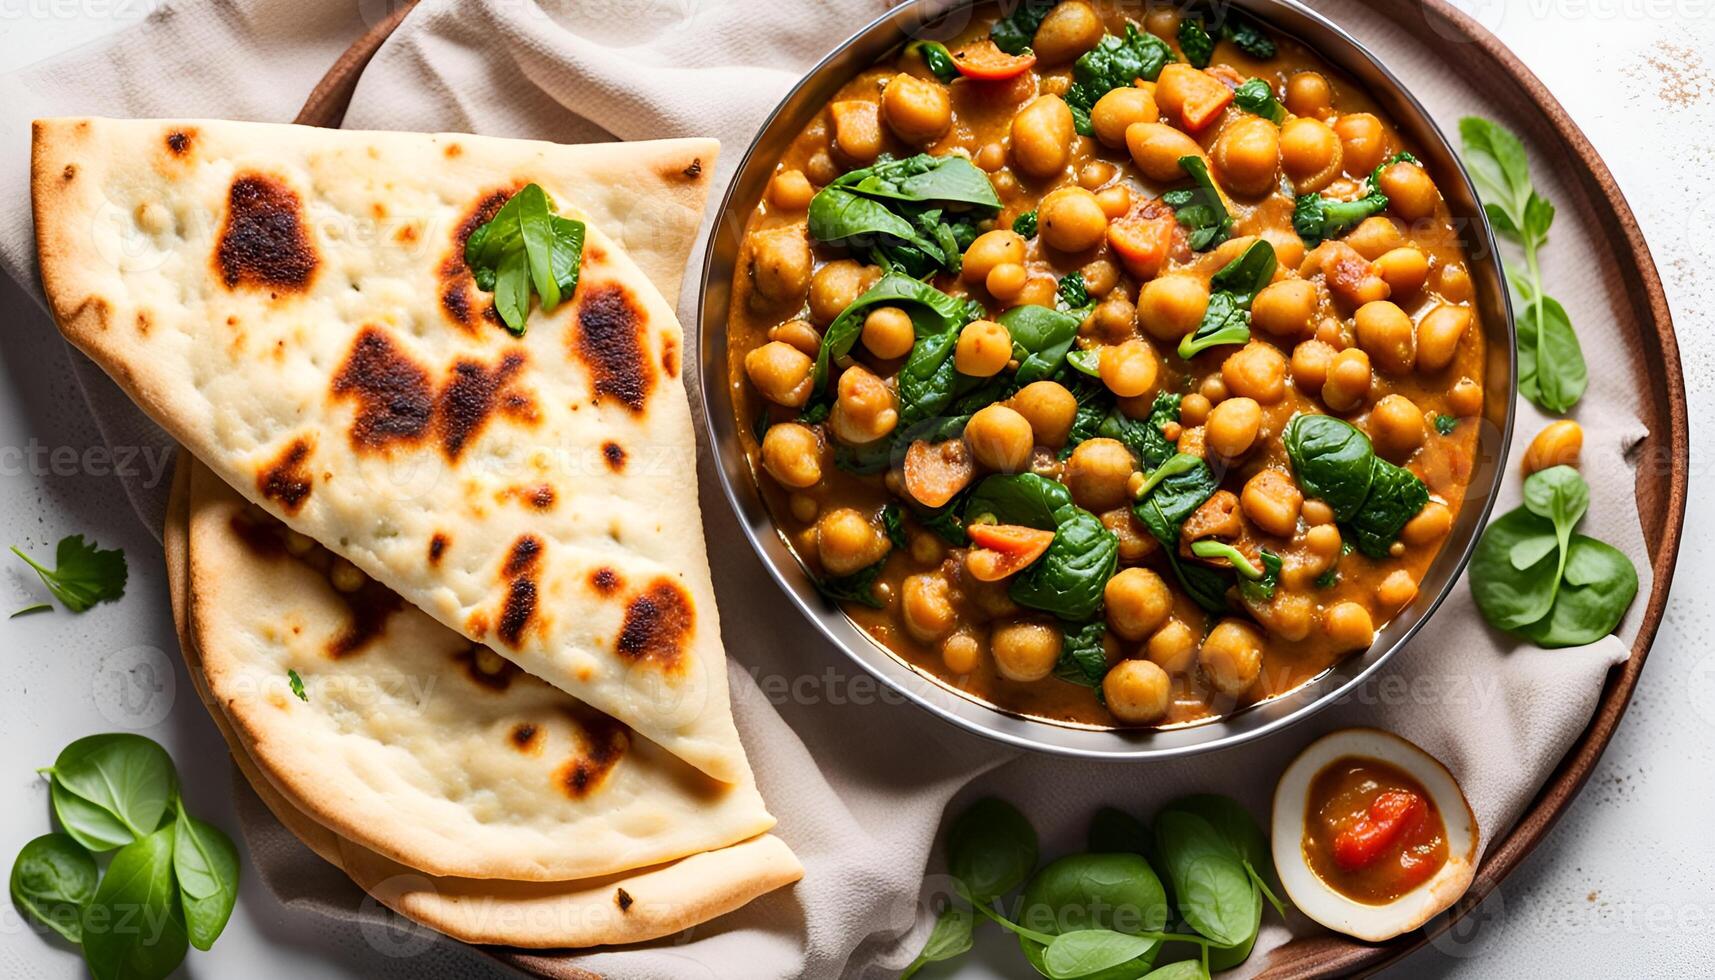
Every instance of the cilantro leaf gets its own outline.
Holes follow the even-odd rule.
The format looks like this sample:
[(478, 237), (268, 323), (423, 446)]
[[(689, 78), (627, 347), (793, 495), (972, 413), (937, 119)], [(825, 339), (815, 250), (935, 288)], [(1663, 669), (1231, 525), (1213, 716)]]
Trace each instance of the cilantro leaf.
[(293, 694), (302, 701), (306, 702), (310, 701), (301, 677), (295, 669), (288, 669), (288, 683)]
[(14, 545), (11, 550), (34, 569), (52, 594), (71, 612), (83, 612), (100, 602), (116, 600), (123, 595), (128, 572), (123, 550), (118, 549), (100, 550), (92, 543), (86, 543), (82, 534), (62, 538), (56, 548), (56, 567), (49, 570)]

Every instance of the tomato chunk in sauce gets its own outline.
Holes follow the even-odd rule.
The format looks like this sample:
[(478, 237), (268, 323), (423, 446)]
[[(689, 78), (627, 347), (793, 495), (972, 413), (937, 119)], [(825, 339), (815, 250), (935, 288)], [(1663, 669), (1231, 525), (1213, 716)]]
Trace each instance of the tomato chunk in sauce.
[(1350, 899), (1368, 904), (1385, 904), (1427, 882), (1448, 860), (1445, 823), (1431, 796), (1407, 772), (1379, 760), (1350, 757), (1332, 763), (1312, 780), (1307, 805), (1303, 849), (1310, 868), (1332, 888)]

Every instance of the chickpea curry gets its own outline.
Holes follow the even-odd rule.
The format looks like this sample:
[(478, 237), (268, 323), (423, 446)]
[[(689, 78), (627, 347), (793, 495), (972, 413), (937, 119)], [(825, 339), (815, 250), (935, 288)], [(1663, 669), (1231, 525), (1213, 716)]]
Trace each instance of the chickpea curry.
[(1379, 906), (1393, 900), (1427, 882), (1447, 862), (1449, 851), (1445, 823), (1430, 793), (1405, 771), (1382, 760), (1347, 757), (1328, 765), (1311, 782), (1305, 816), (1304, 855), (1311, 869), (1332, 889), (1355, 901)]
[(1231, 10), (1139, 9), (1141, 23), (1069, 0), (989, 12), (948, 43), (915, 42), (849, 81), (788, 148), (747, 225), (729, 313), (729, 373), (743, 440), (779, 528), (821, 585), (875, 639), (916, 668), (1000, 709), (1080, 727), (1142, 727), (1195, 723), (1292, 690), (1373, 641), (1376, 631), (1411, 601), (1462, 503), (1473, 465), (1484, 353), (1466, 258), (1434, 180), (1366, 94), (1294, 40)]

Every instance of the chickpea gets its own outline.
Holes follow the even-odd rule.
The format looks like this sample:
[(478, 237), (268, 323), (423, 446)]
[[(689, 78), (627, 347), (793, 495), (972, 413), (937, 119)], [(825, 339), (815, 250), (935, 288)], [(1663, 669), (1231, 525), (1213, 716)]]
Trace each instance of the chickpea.
[(1431, 501), (1401, 528), (1400, 539), (1406, 544), (1412, 546), (1424, 546), (1432, 544), (1442, 539), (1450, 529), (1452, 521), (1451, 511), (1444, 505), (1435, 501)]
[(1277, 404), (1285, 395), (1286, 360), (1279, 350), (1267, 342), (1253, 341), (1228, 357), (1222, 364), (1221, 377), (1230, 393), (1252, 399), (1263, 405)]
[(1016, 621), (995, 627), (991, 634), (990, 649), (998, 671), (1006, 679), (1021, 682), (1033, 682), (1049, 677), (1061, 653), (1062, 639), (1059, 628), (1038, 622), (1028, 621)]
[(1171, 680), (1161, 667), (1147, 660), (1130, 659), (1122, 661), (1109, 670), (1102, 682), (1103, 697), (1108, 708), (1120, 722), (1144, 724), (1156, 721), (1166, 714), (1171, 702)]
[(784, 211), (795, 212), (806, 210), (815, 192), (810, 182), (801, 170), (794, 169), (780, 171), (771, 179), (768, 192), (770, 204), (774, 207)]
[(1155, 388), (1158, 370), (1157, 358), (1152, 347), (1144, 341), (1133, 338), (1116, 345), (1102, 348), (1099, 355), (1099, 371), (1102, 382), (1118, 397), (1138, 397)]
[(1357, 309), (1353, 319), (1356, 338), (1359, 345), (1382, 370), (1394, 374), (1407, 374), (1413, 369), (1416, 359), (1416, 344), (1415, 331), (1409, 316), (1396, 304), (1387, 300), (1368, 302)]
[(821, 343), (821, 333), (806, 320), (794, 319), (771, 328), (768, 334), (769, 339), (786, 343), (797, 349), (813, 359), (818, 354)]
[(1257, 440), (1261, 424), (1261, 408), (1255, 400), (1243, 397), (1225, 399), (1213, 408), (1206, 425), (1205, 436), (1207, 446), (1220, 457), (1229, 460), (1236, 459), (1250, 450)]
[(1410, 457), (1423, 442), (1426, 432), (1423, 412), (1408, 397), (1398, 394), (1390, 394), (1379, 400), (1371, 410), (1369, 418), (1369, 433), (1376, 451), (1389, 460), (1400, 462)]
[(973, 162), (981, 169), (989, 173), (993, 173), (999, 170), (1006, 164), (1006, 147), (1001, 143), (992, 141), (982, 145), (973, 156)]
[(941, 654), (944, 666), (954, 675), (961, 676), (968, 674), (975, 670), (979, 664), (982, 650), (980, 643), (973, 635), (961, 629), (945, 638), (941, 644)]
[(835, 163), (827, 150), (815, 150), (806, 162), (805, 174), (814, 186), (825, 186), (841, 175), (841, 168)]
[(1083, 266), (1080, 271), (1084, 278), (1089, 293), (1093, 296), (1108, 296), (1108, 298), (1129, 299), (1128, 295), (1123, 291), (1116, 296), (1109, 296), (1120, 283), (1120, 270), (1114, 262), (1106, 258), (1098, 258)]
[(1545, 427), (1533, 438), (1526, 451), (1523, 462), (1523, 471), (1525, 476), (1558, 465), (1577, 466), (1582, 447), (1583, 433), (1578, 423), (1570, 420), (1558, 420)]
[(947, 88), (938, 82), (900, 73), (888, 81), (882, 93), (881, 110), (882, 116), (894, 133), (905, 143), (921, 146), (933, 143), (946, 133), (951, 123), (951, 106)]
[(910, 351), (915, 341), (915, 328), (909, 315), (901, 307), (884, 306), (873, 308), (864, 321), (861, 336), (864, 346), (877, 357), (887, 359), (903, 357)]
[(840, 259), (826, 264), (816, 271), (810, 282), (809, 293), (809, 305), (812, 321), (819, 326), (825, 326), (834, 320), (879, 278), (880, 270), (873, 266), (865, 266), (852, 259)]
[(1484, 397), (1483, 387), (1477, 382), (1468, 377), (1462, 377), (1448, 393), (1449, 406), (1457, 417), (1473, 417), (1481, 413)]
[(1185, 675), (1194, 668), (1198, 642), (1196, 636), (1186, 624), (1175, 619), (1170, 619), (1146, 641), (1144, 651), (1149, 660), (1171, 675)]
[(1172, 611), (1173, 597), (1171, 590), (1157, 573), (1147, 568), (1125, 568), (1108, 581), (1104, 590), (1105, 609), (1108, 626), (1118, 637), (1133, 641), (1142, 640), (1163, 627)]
[(1337, 526), (1331, 523), (1311, 525), (1305, 532), (1302, 539), (1304, 547), (1310, 560), (1307, 564), (1313, 574), (1320, 574), (1334, 567), (1338, 562), (1342, 549), (1342, 536)]
[(853, 99), (833, 102), (829, 107), (833, 128), (833, 148), (845, 161), (857, 166), (864, 166), (874, 161), (881, 151), (883, 140), (879, 108), (876, 102)]
[(762, 462), (766, 471), (783, 486), (800, 489), (815, 485), (821, 478), (821, 442), (816, 432), (808, 427), (794, 422), (773, 424), (765, 433), (761, 447)]
[(1117, 292), (1096, 305), (1088, 324), (1090, 333), (1113, 343), (1122, 343), (1131, 336), (1136, 315), (1136, 308), (1121, 292)]
[(816, 498), (804, 493), (792, 493), (788, 500), (789, 509), (794, 519), (806, 524), (814, 521), (820, 511), (820, 505)]
[(1052, 248), (1066, 252), (1081, 252), (1095, 247), (1105, 239), (1108, 222), (1108, 217), (1094, 193), (1082, 187), (1070, 186), (1051, 191), (1041, 202), (1039, 209), (1039, 234), (1044, 242)]
[(913, 560), (919, 564), (926, 566), (939, 565), (946, 558), (946, 546), (936, 534), (924, 532), (913, 534), (909, 539), (909, 552)]
[(1144, 19), (1145, 30), (1161, 39), (1174, 37), (1181, 18), (1178, 9), (1171, 5), (1150, 5)]
[(849, 445), (863, 445), (884, 437), (893, 431), (898, 421), (894, 392), (879, 377), (860, 365), (853, 365), (840, 375), (835, 403), (829, 417), (829, 429), (836, 438)]
[(1229, 697), (1241, 696), (1256, 680), (1260, 673), (1262, 649), (1262, 639), (1253, 626), (1239, 619), (1229, 618), (1220, 621), (1203, 642), (1199, 656), (1200, 665), (1207, 680), (1216, 691)]
[(1265, 332), (1289, 339), (1307, 336), (1311, 331), (1312, 321), (1319, 304), (1318, 290), (1314, 283), (1301, 278), (1286, 278), (1269, 284), (1257, 293), (1252, 303), (1251, 324)]
[(1043, 178), (1059, 173), (1067, 166), (1075, 133), (1072, 113), (1063, 100), (1056, 95), (1041, 95), (1029, 103), (1015, 115), (1011, 123), (1011, 152), (1014, 165), (1026, 175)]
[(1368, 397), (1372, 381), (1370, 360), (1363, 350), (1352, 348), (1338, 353), (1329, 364), (1327, 371), (1328, 377), (1322, 388), (1322, 397), (1325, 404), (1336, 412), (1345, 412), (1354, 409)]
[(1366, 260), (1374, 261), (1387, 252), (1404, 247), (1407, 243), (1399, 227), (1390, 219), (1380, 214), (1363, 220), (1345, 236), (1342, 240)]
[(1010, 302), (1020, 297), (1024, 292), (1029, 281), (1027, 269), (1021, 264), (1009, 262), (997, 265), (989, 272), (985, 280), (985, 287), (994, 298), (1003, 302)]
[(1127, 483), (1135, 468), (1132, 456), (1123, 443), (1111, 438), (1092, 438), (1079, 443), (1068, 458), (1062, 477), (1077, 504), (1090, 512), (1100, 512), (1120, 506), (1128, 500)]
[(1440, 371), (1451, 364), (1473, 320), (1473, 312), (1467, 307), (1441, 304), (1423, 316), (1416, 328), (1417, 353), (1417, 367), (1425, 373)]
[(1270, 193), (1278, 183), (1280, 145), (1278, 128), (1264, 118), (1249, 117), (1237, 121), (1223, 130), (1212, 148), (1211, 155), (1223, 185), (1242, 195), (1254, 197)]
[(902, 582), (901, 590), (903, 622), (908, 633), (920, 642), (934, 643), (951, 633), (957, 623), (957, 613), (949, 595), (950, 587), (948, 580), (936, 571), (908, 576)]
[(1332, 127), (1341, 140), (1343, 164), (1347, 172), (1358, 178), (1366, 177), (1382, 162), (1388, 151), (1388, 138), (1382, 122), (1373, 114), (1361, 112), (1343, 115), (1335, 121)]
[(994, 404), (978, 410), (967, 423), (963, 437), (976, 461), (989, 469), (1005, 473), (1019, 473), (1028, 466), (1034, 444), (1034, 438), (1030, 424), (1022, 414), (1004, 405)]
[(1206, 376), (1200, 383), (1197, 391), (1214, 404), (1218, 403), (1230, 396), (1224, 379), (1219, 374)]
[(1035, 305), (1050, 307), (1055, 305), (1057, 294), (1057, 280), (1051, 276), (1037, 276), (1029, 279), (1014, 301), (1020, 305)]
[(1077, 401), (1070, 391), (1057, 382), (1044, 380), (1028, 384), (1011, 398), (1011, 407), (1029, 421), (1036, 443), (1054, 449), (1063, 446), (1068, 436), (1077, 408)]
[(1241, 507), (1246, 517), (1265, 533), (1279, 537), (1290, 537), (1296, 529), (1303, 502), (1302, 493), (1290, 476), (1276, 469), (1268, 468), (1259, 471), (1246, 482), (1240, 496)]
[(1377, 587), (1376, 596), (1378, 603), (1386, 610), (1397, 611), (1405, 607), (1415, 598), (1418, 591), (1418, 584), (1405, 569), (1396, 569), (1388, 574)]
[(1203, 156), (1202, 148), (1190, 136), (1165, 124), (1154, 122), (1135, 122), (1125, 129), (1125, 143), (1135, 165), (1150, 180), (1163, 183), (1183, 179), (1188, 175), (1179, 161), (1186, 156)]
[(346, 558), (335, 558), (329, 572), (331, 583), (337, 591), (344, 593), (354, 593), (363, 587), (367, 580), (367, 575)]
[(1420, 165), (1401, 161), (1384, 167), (1378, 179), (1378, 187), (1389, 199), (1390, 210), (1407, 222), (1420, 221), (1433, 215), (1440, 198), (1434, 182)]
[(1213, 406), (1208, 398), (1199, 392), (1193, 392), (1184, 396), (1181, 401), (1180, 412), (1180, 421), (1183, 426), (1190, 427), (1200, 426), (1205, 423)]
[(1374, 641), (1374, 627), (1370, 612), (1363, 606), (1353, 601), (1344, 601), (1335, 604), (1326, 610), (1323, 617), (1323, 631), (1336, 650), (1343, 651), (1353, 651), (1368, 648)]
[(1135, 87), (1123, 87), (1111, 90), (1096, 101), (1091, 110), (1091, 126), (1099, 141), (1110, 148), (1122, 148), (1126, 146), (1126, 130), (1134, 123), (1156, 123), (1159, 119), (1159, 111), (1151, 91)]
[(968, 283), (985, 282), (993, 269), (1001, 265), (1010, 264), (1022, 266), (1026, 255), (1026, 242), (1024, 238), (1011, 230), (998, 228), (979, 235), (966, 249), (962, 259), (961, 276)]
[(1393, 296), (1408, 296), (1416, 293), (1424, 286), (1428, 275), (1428, 262), (1422, 251), (1412, 246), (1405, 246), (1387, 251), (1374, 261), (1377, 275), (1387, 283)]
[(965, 326), (959, 335), (954, 352), (955, 369), (960, 373), (972, 377), (987, 378), (998, 374), (1011, 359), (1012, 341), (1007, 329), (999, 323), (978, 319)]
[(1321, 500), (1309, 500), (1304, 502), (1301, 511), (1301, 515), (1306, 524), (1312, 526), (1330, 524), (1335, 520), (1331, 507)]
[(1104, 26), (1095, 9), (1081, 0), (1067, 0), (1053, 7), (1042, 20), (1031, 42), (1031, 48), (1036, 54), (1039, 65), (1052, 66), (1070, 62), (1097, 45), (1103, 37)]
[(1261, 230), (1257, 237), (1269, 242), (1276, 254), (1279, 267), (1283, 269), (1297, 269), (1302, 262), (1306, 253), (1304, 242), (1292, 228), (1286, 227), (1269, 226)]
[(1077, 178), (1079, 186), (1089, 190), (1094, 191), (1106, 184), (1118, 174), (1118, 168), (1113, 164), (1104, 160), (1094, 159), (1085, 163), (1078, 171)]
[(750, 268), (755, 295), (771, 305), (795, 304), (803, 297), (810, 279), (813, 260), (803, 225), (795, 224), (752, 233)]
[(1332, 89), (1327, 79), (1316, 71), (1299, 71), (1290, 76), (1286, 83), (1285, 104), (1290, 112), (1297, 116), (1318, 117), (1329, 110), (1332, 104)]
[(1190, 275), (1167, 275), (1151, 280), (1142, 287), (1137, 304), (1138, 323), (1145, 333), (1158, 340), (1176, 342), (1195, 329), (1202, 319), (1209, 300), (1209, 289), (1206, 283)]
[(1329, 344), (1321, 340), (1314, 339), (1301, 342), (1294, 348), (1291, 360), (1291, 367), (1294, 384), (1298, 390), (1307, 394), (1318, 393), (1323, 387), (1338, 352)]
[(1468, 271), (1463, 264), (1455, 262), (1441, 266), (1437, 274), (1437, 289), (1448, 302), (1457, 303), (1469, 301), (1474, 293), (1474, 287)]
[[(1135, 564), (1145, 559), (1159, 547), (1158, 542), (1137, 520), (1129, 507), (1123, 506), (1100, 514), (1099, 518), (1105, 527), (1115, 535), (1119, 545), (1119, 559), (1122, 564)], [(1127, 488), (1129, 493), (1130, 485), (1128, 481)]]
[(796, 348), (783, 342), (772, 341), (746, 353), (744, 361), (746, 374), (759, 392), (771, 402), (790, 407), (800, 407), (807, 401), (812, 385), (813, 360)]
[(891, 546), (883, 533), (872, 525), (868, 519), (856, 509), (841, 507), (827, 511), (819, 518), (815, 530), (816, 547), (825, 574), (837, 577), (853, 573), (882, 559)]
[(288, 529), (285, 545), (287, 553), (297, 557), (303, 557), (318, 547), (316, 540), (296, 531)]
[(1299, 193), (1319, 191), (1338, 174), (1341, 168), (1341, 143), (1334, 131), (1325, 123), (1313, 117), (1300, 116), (1290, 119), (1282, 126), (1279, 139), (1282, 166)]

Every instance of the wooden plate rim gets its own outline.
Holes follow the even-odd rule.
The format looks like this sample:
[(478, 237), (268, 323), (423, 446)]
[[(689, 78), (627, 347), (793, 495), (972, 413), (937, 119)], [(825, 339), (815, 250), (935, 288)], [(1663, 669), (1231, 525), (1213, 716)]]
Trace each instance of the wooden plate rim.
[[(1624, 713), (1663, 617), (1681, 542), (1688, 483), (1689, 433), (1684, 380), (1672, 318), (1660, 277), (1636, 219), (1607, 166), (1574, 121), (1533, 72), (1487, 29), (1445, 0), (1378, 0), (1373, 6), (1404, 27), (1408, 16), (1421, 15), (1430, 29), (1488, 59), (1493, 67), (1511, 77), (1582, 167), (1574, 169), (1585, 194), (1608, 205), (1597, 213), (1602, 226), (1633, 260), (1624, 281), (1639, 321), (1655, 328), (1637, 338), (1654, 357), (1646, 360), (1654, 411), (1637, 484), (1641, 514), (1660, 513), (1661, 524), (1643, 529), (1652, 554), (1653, 584), (1629, 658), (1609, 672), (1591, 722), (1555, 768), (1527, 810), (1504, 839), (1490, 847), (1466, 896), (1451, 910), (1421, 930), (1384, 944), (1368, 944), (1333, 935), (1297, 939), (1270, 952), (1260, 976), (1272, 980), (1373, 974), (1437, 938), (1483, 901), (1544, 839), (1588, 779)], [(406, 0), (352, 44), (314, 88), (295, 121), (304, 125), (339, 126), (364, 67), (417, 1)], [(499, 960), (529, 971), (545, 959), (537, 954), (493, 949)], [(558, 977), (597, 977), (558, 961), (552, 967)], [(1650, 465), (1663, 461), (1669, 466), (1665, 488)]]

